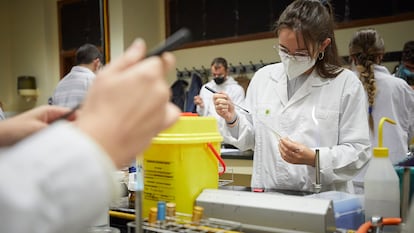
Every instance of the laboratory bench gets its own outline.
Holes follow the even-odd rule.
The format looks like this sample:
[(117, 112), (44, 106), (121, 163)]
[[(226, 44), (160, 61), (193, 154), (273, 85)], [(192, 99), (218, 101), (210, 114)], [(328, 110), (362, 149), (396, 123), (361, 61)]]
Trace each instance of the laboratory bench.
[(221, 152), (221, 156), (225, 163), (227, 168), (225, 173), (220, 176), (220, 180), (226, 180), (231, 181), (231, 184), (237, 186), (250, 186), (250, 182), (252, 173), (253, 155), (253, 151), (251, 150), (245, 151), (241, 151), (237, 149), (231, 148), (222, 148)]
[[(286, 190), (253, 190), (250, 186), (250, 182), (252, 173), (253, 155), (253, 151), (241, 151), (235, 148), (221, 148), (221, 156), (225, 163), (227, 168), (225, 173), (219, 177), (220, 184), (218, 189), (206, 191), (211, 193), (201, 198), (203, 205), (207, 207), (216, 214), (230, 211), (227, 215), (217, 216), (222, 219), (226, 219), (226, 216), (233, 216), (232, 211), (239, 211), (240, 209), (232, 209), (235, 205), (231, 203), (235, 199), (239, 199), (237, 205), (247, 205), (242, 208), (250, 208), (243, 218), (229, 220), (242, 222), (241, 219), (254, 219), (262, 215), (262, 211), (266, 215), (277, 215), (285, 217), (293, 214), (300, 215), (309, 214), (308, 211), (314, 212), (311, 217), (315, 218), (320, 217), (317, 212), (321, 209), (324, 211), (335, 209), (336, 213), (322, 216), (321, 223), (328, 217), (335, 216), (335, 221), (345, 225), (359, 225), (364, 221), (363, 212), (363, 196), (359, 195), (351, 195), (339, 192), (326, 192), (321, 194), (326, 196), (316, 198), (326, 200), (332, 200), (332, 203), (322, 203), (316, 206), (316, 209), (307, 209), (308, 203), (306, 199), (315, 195), (310, 192)], [(111, 207), (109, 213), (111, 226), (118, 228), (123, 233), (127, 233), (127, 223), (135, 221), (135, 210), (127, 207), (124, 201), (124, 205)], [(221, 199), (225, 198), (229, 195), (228, 203), (217, 204)], [(266, 203), (264, 207), (250, 206), (251, 203)], [(264, 195), (263, 197), (252, 194), (255, 193), (272, 194), (272, 196)], [(293, 208), (298, 202), (301, 207), (299, 211)], [(311, 218), (304, 216), (296, 216), (306, 221)], [(286, 194), (275, 199), (273, 194)], [(339, 232), (353, 232), (351, 231), (341, 231), (345, 229), (339, 228)], [(228, 181), (225, 185), (221, 184), (221, 181)], [(234, 193), (222, 193), (222, 191), (230, 191)], [(289, 213), (284, 212), (286, 209), (293, 212)], [(315, 224), (315, 221), (310, 221), (309, 224)], [(248, 232), (259, 232), (255, 229)], [(286, 199), (281, 202), (277, 199)], [(208, 199), (214, 194), (214, 198)], [(272, 211), (268, 213), (265, 211)], [(327, 225), (332, 224), (328, 222)], [(203, 190), (203, 194), (206, 190)]]
[[(246, 151), (241, 151), (229, 145), (224, 145), (221, 150), (221, 155), (226, 165), (227, 169), (225, 173), (220, 176), (220, 180), (228, 181), (229, 185), (221, 187), (224, 189), (236, 190), (243, 191), (249, 191), (250, 182), (251, 178), (252, 171), (253, 151), (250, 150)], [(112, 205), (109, 212), (111, 226), (121, 229), (121, 233), (126, 233), (127, 229), (126, 225), (127, 223), (135, 220), (135, 209), (129, 209), (127, 205), (127, 197), (123, 197), (123, 199), (119, 200), (118, 203)]]
[[(135, 221), (135, 209), (128, 208), (128, 202), (127, 197), (123, 197), (123, 198), (116, 202), (111, 205), (109, 212), (110, 221), (110, 225), (119, 229), (123, 233), (127, 233), (127, 223)], [(259, 192), (276, 194), (281, 194), (299, 196), (305, 196), (311, 194), (310, 192), (301, 191), (283, 190), (278, 190), (274, 189), (270, 190), (254, 190), (250, 187), (246, 186), (230, 185), (226, 185), (224, 186), (219, 186), (218, 190), (226, 190), (238, 192), (246, 192), (244, 193)]]

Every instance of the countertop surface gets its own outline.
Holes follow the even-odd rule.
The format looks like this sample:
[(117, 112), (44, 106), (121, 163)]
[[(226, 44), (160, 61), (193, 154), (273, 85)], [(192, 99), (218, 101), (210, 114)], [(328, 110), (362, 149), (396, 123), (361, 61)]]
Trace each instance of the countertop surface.
[(252, 150), (242, 151), (236, 148), (221, 148), (221, 157), (224, 159), (234, 159), (249, 160), (253, 160), (253, 152)]

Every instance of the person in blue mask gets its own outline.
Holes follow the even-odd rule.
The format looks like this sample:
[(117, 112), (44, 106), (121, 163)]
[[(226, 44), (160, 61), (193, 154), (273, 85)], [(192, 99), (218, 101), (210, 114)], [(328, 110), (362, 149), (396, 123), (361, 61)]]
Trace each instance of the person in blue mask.
[(396, 76), (403, 79), (414, 89), (414, 41), (409, 41), (404, 44), (402, 55), (401, 63), (399, 66), (395, 75)]

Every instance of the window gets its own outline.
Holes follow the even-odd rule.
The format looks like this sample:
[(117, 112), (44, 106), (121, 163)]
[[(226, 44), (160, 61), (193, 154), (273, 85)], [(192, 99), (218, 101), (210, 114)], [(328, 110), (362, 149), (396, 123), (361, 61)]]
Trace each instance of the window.
[[(188, 47), (207, 45), (272, 37), (271, 31), (274, 23), (286, 6), (292, 2), (292, 0), (165, 0), (166, 14), (167, 35), (171, 34), (182, 27), (187, 27), (192, 31), (193, 37), (193, 42)], [(339, 27), (355, 27), (364, 25), (409, 19), (414, 19), (414, 1), (408, 0), (331, 0), (335, 13), (335, 18)]]
[(68, 73), (75, 62), (75, 52), (80, 46), (86, 43), (90, 43), (95, 45), (103, 51), (105, 61), (109, 61), (109, 51), (108, 46), (109, 36), (107, 32), (108, 30), (108, 19), (107, 8), (108, 4), (107, 0), (59, 0), (58, 4), (59, 38), (60, 63), (61, 77)]

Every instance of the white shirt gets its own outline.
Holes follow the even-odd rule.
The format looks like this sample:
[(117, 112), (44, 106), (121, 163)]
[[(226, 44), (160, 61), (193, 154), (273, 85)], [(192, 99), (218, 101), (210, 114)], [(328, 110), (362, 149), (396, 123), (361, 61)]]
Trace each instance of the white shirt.
[(83, 232), (86, 226), (91, 226), (101, 214), (107, 212), (111, 200), (115, 195), (114, 191), (117, 187), (112, 175), (115, 168), (108, 156), (97, 144), (69, 123), (57, 123), (9, 148), (0, 151), (0, 232), (19, 233), (29, 232), (38, 233), (67, 233)]
[[(389, 148), (389, 158), (394, 165), (407, 157), (408, 148), (410, 141), (410, 139), (414, 137), (414, 92), (408, 84), (404, 80), (395, 77), (390, 74), (386, 67), (378, 65), (374, 65), (374, 76), (376, 81), (377, 91), (373, 108), (372, 114), (374, 122), (374, 132), (371, 132), (370, 137), (371, 143), (373, 147), (378, 147), (378, 125), (382, 117), (387, 117), (395, 121), (397, 124), (384, 123), (383, 128), (383, 136), (382, 140), (383, 146)], [(364, 178), (367, 167), (365, 167), (355, 179), (355, 181), (362, 182)]]
[(288, 101), (286, 76), (282, 63), (269, 65), (257, 71), (249, 85), (245, 101), (245, 105), (251, 114), (238, 113), (240, 119), (237, 130), (226, 130), (224, 137), (232, 144), (243, 150), (254, 149), (253, 173), (251, 183), (252, 187), (300, 190), (312, 191), (315, 180), (315, 168), (311, 166), (290, 164), (282, 159), (278, 147), (278, 139), (269, 128), (270, 127), (278, 131), (282, 137), (286, 137), (312, 148), (319, 148), (320, 152), (321, 180), (323, 190), (333, 190), (353, 192), (353, 188), (351, 180), (370, 158), (370, 152), (369, 129), (367, 119), (367, 103), (365, 93), (361, 83), (351, 71), (345, 69), (334, 79), (323, 79), (314, 71), (292, 97)]
[(218, 122), (219, 131), (221, 132), (226, 125), (225, 120), (217, 114), (214, 104), (213, 99), (213, 93), (206, 89), (205, 86), (207, 86), (214, 90), (218, 92), (224, 92), (229, 95), (232, 102), (238, 105), (243, 105), (245, 96), (244, 88), (238, 84), (231, 76), (227, 76), (227, 80), (222, 84), (218, 85), (212, 80), (202, 86), (199, 94), (202, 99), (204, 104), (204, 108), (200, 108), (197, 104), (197, 113), (201, 116), (212, 116), (216, 118)]
[(82, 102), (87, 92), (95, 77), (95, 73), (94, 73), (89, 69), (85, 67), (79, 66), (74, 66), (71, 70), (58, 84), (56, 88), (52, 97), (52, 104), (72, 108), (76, 106)]

